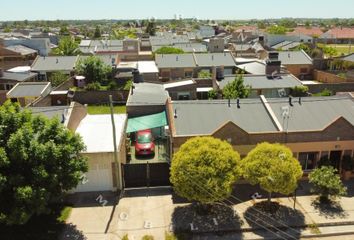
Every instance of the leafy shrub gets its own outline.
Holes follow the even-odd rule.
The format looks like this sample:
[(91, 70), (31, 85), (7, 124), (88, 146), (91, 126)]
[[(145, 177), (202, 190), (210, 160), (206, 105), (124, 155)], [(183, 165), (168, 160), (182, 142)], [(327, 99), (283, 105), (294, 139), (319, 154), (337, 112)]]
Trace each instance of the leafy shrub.
[(92, 91), (99, 90), (101, 89), (101, 84), (98, 82), (95, 82), (87, 84), (86, 88), (84, 88), (88, 91)]

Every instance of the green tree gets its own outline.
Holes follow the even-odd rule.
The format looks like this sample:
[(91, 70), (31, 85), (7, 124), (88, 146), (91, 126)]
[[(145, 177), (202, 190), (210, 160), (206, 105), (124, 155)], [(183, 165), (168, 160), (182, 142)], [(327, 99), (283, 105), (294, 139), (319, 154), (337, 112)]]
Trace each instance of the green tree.
[(339, 175), (337, 174), (337, 170), (331, 166), (323, 166), (316, 169), (309, 174), (309, 182), (313, 184), (312, 192), (318, 194), (319, 194), (320, 202), (326, 202), (331, 199), (335, 199), (336, 197), (345, 196), (347, 189), (343, 184), (341, 180)]
[(149, 20), (146, 27), (145, 33), (147, 33), (151, 36), (155, 36), (156, 34), (156, 24), (154, 20)]
[(60, 199), (65, 192), (77, 186), (81, 178), (83, 172), (87, 172), (87, 163), (85, 158), (79, 154), (85, 147), (80, 137), (67, 129), (60, 123), (58, 119), (49, 120), (41, 116), (33, 116), (29, 110), (22, 110), (17, 103), (6, 102), (0, 109), (0, 196), (0, 222), (11, 225), (14, 224), (25, 224), (31, 216), (40, 214), (48, 211), (48, 202)]
[(68, 30), (66, 25), (62, 25), (60, 28), (59, 35), (70, 35), (69, 31)]
[(304, 51), (309, 55), (313, 54), (312, 53), (312, 49), (306, 44), (302, 43), (299, 43), (301, 44), (294, 49), (294, 50), (298, 51), (302, 50)]
[(101, 38), (101, 31), (99, 26), (97, 25), (95, 29), (94, 36), (95, 39), (97, 39)]
[(210, 137), (196, 137), (190, 139), (183, 144), (173, 158), (171, 166), (171, 175), (170, 179), (177, 194), (191, 201), (196, 201), (202, 204), (209, 204), (226, 199), (231, 194), (233, 185), (239, 175), (239, 167), (240, 157), (238, 153), (234, 151), (231, 145), (224, 141)]
[(212, 89), (208, 91), (208, 99), (216, 99), (217, 97), (217, 91), (213, 89)]
[(291, 89), (291, 95), (295, 97), (298, 97), (307, 96), (309, 89), (307, 86), (302, 85), (300, 86), (296, 86)]
[(198, 78), (211, 78), (211, 74), (210, 71), (206, 70), (201, 70), (198, 74)]
[(153, 53), (157, 54), (182, 54), (185, 52), (182, 49), (168, 46), (164, 46), (158, 49)]
[(105, 83), (107, 80), (108, 76), (112, 71), (112, 70), (111, 66), (105, 64), (99, 57), (95, 56), (90, 56), (86, 58), (84, 58), (79, 60), (76, 66), (76, 70), (78, 74), (85, 76), (87, 82), (89, 83), (94, 82)]
[(268, 33), (273, 34), (277, 34), (282, 35), (286, 33), (287, 32), (287, 28), (283, 26), (278, 26), (274, 25), (270, 27), (267, 30)]
[(51, 82), (52, 86), (57, 87), (55, 86), (59, 86), (62, 83), (66, 81), (69, 77), (69, 76), (62, 72), (58, 71), (56, 72), (54, 72), (48, 77), (50, 82)]
[(222, 91), (224, 98), (229, 99), (246, 98), (249, 96), (251, 89), (251, 87), (247, 85), (247, 86), (244, 85), (243, 74), (238, 74), (233, 81), (226, 84)]
[(298, 160), (293, 157), (293, 154), (290, 149), (283, 145), (279, 144), (271, 144), (266, 142), (257, 145), (253, 150), (248, 153), (247, 157), (242, 160), (243, 177), (253, 185), (255, 184), (259, 184), (261, 188), (269, 193), (268, 200), (270, 204), (271, 198), (271, 193), (275, 192), (287, 195), (293, 192), (297, 186), (297, 182), (303, 174), (301, 166)]
[(75, 56), (79, 54), (80, 54), (79, 44), (74, 40), (74, 38), (67, 36), (66, 37), (62, 37), (59, 42), (58, 49), (57, 47), (54, 51), (54, 54), (64, 56)]

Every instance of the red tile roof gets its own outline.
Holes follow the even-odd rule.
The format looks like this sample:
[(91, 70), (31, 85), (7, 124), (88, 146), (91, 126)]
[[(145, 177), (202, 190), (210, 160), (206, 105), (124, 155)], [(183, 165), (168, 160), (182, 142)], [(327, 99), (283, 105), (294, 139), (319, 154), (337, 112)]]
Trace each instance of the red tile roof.
[(333, 36), (333, 38), (342, 39), (354, 38), (354, 28), (348, 28), (342, 27), (344, 28), (337, 27), (339, 28), (333, 28), (329, 30), (324, 34)]
[(301, 34), (311, 36), (319, 36), (323, 34), (323, 31), (318, 27), (309, 27), (311, 28), (303, 27), (296, 27), (293, 32), (289, 32), (288, 35), (297, 35)]

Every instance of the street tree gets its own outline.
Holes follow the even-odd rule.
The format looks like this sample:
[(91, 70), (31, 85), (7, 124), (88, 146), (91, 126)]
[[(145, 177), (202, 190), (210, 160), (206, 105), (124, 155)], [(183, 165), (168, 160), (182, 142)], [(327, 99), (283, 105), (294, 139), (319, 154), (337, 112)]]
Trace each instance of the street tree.
[(16, 103), (12, 103), (8, 101), (3, 104), (0, 108), (0, 203), (0, 222), (9, 225), (26, 223), (31, 216), (49, 212), (48, 204), (52, 201), (59, 201), (65, 192), (76, 187), (82, 177), (83, 172), (87, 172), (87, 160), (79, 153), (86, 149), (80, 137), (67, 129), (60, 123), (58, 119), (49, 120), (43, 116), (33, 116), (29, 110), (24, 110)]
[(303, 174), (301, 166), (299, 162), (293, 155), (290, 149), (283, 145), (279, 144), (272, 144), (264, 142), (259, 144), (252, 150), (248, 154), (242, 161), (242, 170), (244, 178), (253, 185), (259, 184), (261, 188), (268, 192), (268, 202), (271, 203), (271, 194), (274, 192), (287, 195), (293, 192), (297, 187), (297, 183)]
[(97, 39), (101, 37), (101, 31), (99, 26), (97, 25), (94, 32), (94, 38)]
[(80, 54), (79, 44), (76, 42), (75, 42), (74, 38), (67, 36), (60, 38), (60, 40), (58, 46), (54, 51), (54, 54), (64, 56), (75, 56), (79, 54)]
[(182, 49), (168, 46), (164, 46), (158, 49), (153, 53), (157, 54), (182, 54), (185, 52)]
[(238, 153), (234, 151), (231, 145), (224, 141), (211, 137), (196, 137), (190, 139), (183, 144), (173, 158), (171, 166), (171, 175), (170, 179), (174, 189), (178, 195), (186, 198), (191, 201), (195, 201), (205, 206), (225, 199), (231, 195), (232, 187), (239, 175), (239, 167), (240, 157)]
[(48, 78), (52, 85), (52, 86), (56, 87), (63, 83), (64, 82), (69, 78), (65, 73), (60, 71), (56, 71), (56, 72), (51, 73)]
[(336, 197), (345, 196), (347, 189), (343, 184), (341, 180), (339, 175), (337, 174), (337, 170), (331, 166), (324, 166), (317, 168), (309, 174), (309, 182), (313, 184), (312, 192), (318, 194), (320, 202), (327, 202), (331, 199), (335, 199)]
[(229, 99), (246, 98), (249, 96), (251, 89), (251, 87), (247, 85), (244, 84), (244, 81), (243, 74), (237, 74), (237, 75), (234, 80), (226, 84), (222, 91), (224, 98)]
[(149, 20), (146, 26), (145, 34), (146, 33), (147, 33), (151, 36), (155, 36), (156, 32), (156, 25), (155, 20)]
[(97, 82), (101, 84), (106, 82), (108, 75), (112, 72), (112, 68), (108, 65), (103, 62), (99, 57), (95, 56), (90, 56), (86, 58), (84, 58), (79, 60), (76, 66), (76, 70), (78, 74), (85, 76), (87, 84), (88, 83)]

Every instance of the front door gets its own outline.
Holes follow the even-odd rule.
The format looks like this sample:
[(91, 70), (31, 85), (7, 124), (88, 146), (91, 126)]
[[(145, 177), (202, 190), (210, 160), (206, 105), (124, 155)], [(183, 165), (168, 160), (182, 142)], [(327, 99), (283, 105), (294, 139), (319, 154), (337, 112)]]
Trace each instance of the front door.
[(330, 154), (330, 162), (333, 167), (339, 170), (340, 162), (342, 151), (331, 151)]

